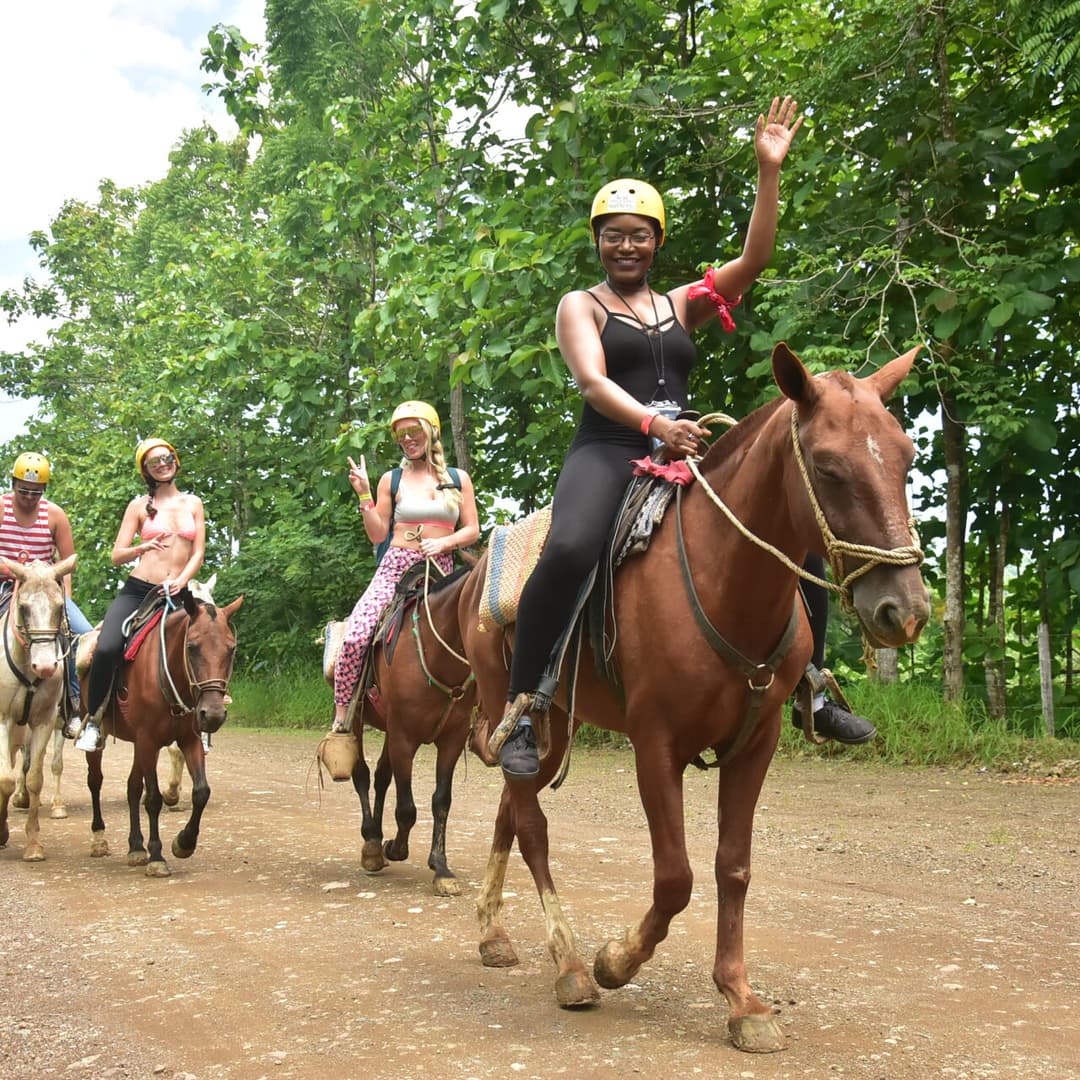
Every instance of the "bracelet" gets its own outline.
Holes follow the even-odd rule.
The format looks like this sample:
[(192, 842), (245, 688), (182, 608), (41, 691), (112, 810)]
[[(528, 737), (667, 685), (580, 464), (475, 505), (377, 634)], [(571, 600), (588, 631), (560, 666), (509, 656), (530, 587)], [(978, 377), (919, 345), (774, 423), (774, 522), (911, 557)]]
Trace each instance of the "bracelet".
[(645, 413), (640, 424), (640, 429), (643, 435), (648, 436), (652, 422), (656, 419), (659, 414), (655, 411), (650, 411)]
[(366, 497), (362, 497), (359, 502), (359, 509), (362, 511), (373, 508), (375, 505), (375, 501), (369, 493)]

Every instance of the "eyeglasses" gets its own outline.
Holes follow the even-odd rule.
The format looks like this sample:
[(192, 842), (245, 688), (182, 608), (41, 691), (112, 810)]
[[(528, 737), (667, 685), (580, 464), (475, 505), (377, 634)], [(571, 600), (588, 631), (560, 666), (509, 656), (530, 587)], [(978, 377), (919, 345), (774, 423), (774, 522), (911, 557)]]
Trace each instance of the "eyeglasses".
[(170, 452), (145, 459), (145, 463), (148, 468), (153, 468), (163, 466), (170, 466), (176, 462), (176, 456)]
[(600, 240), (606, 244), (613, 246), (620, 245), (628, 239), (633, 246), (645, 246), (655, 241), (655, 234), (647, 230), (638, 230), (628, 234), (617, 230), (604, 229), (600, 233)]
[(398, 429), (394, 432), (394, 438), (399, 444), (407, 439), (417, 440), (423, 437), (425, 433), (422, 427), (417, 425)]
[(19, 495), (29, 499), (37, 499), (41, 497), (45, 494), (45, 489), (29, 489), (21, 487), (16, 487), (15, 492)]

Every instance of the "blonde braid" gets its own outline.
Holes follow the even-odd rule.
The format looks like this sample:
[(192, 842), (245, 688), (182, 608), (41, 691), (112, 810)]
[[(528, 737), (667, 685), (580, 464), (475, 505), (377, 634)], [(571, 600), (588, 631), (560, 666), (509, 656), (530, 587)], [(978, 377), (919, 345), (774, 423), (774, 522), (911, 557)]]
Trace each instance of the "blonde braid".
[[(428, 458), (439, 484), (444, 486), (442, 490), (444, 505), (460, 514), (462, 503), (462, 493), (454, 483), (446, 465), (442, 442), (435, 437), (433, 429), (428, 421), (422, 418), (417, 418), (418, 422), (423, 428), (427, 436), (428, 444)], [(408, 456), (403, 456), (400, 464), (404, 469), (409, 463)]]

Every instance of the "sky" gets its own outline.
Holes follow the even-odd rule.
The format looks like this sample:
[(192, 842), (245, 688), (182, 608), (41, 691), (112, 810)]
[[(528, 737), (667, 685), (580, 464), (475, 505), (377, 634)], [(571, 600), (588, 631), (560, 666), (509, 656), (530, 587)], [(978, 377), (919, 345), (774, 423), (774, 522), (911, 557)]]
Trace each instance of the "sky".
[[(99, 181), (107, 178), (126, 188), (164, 177), (168, 168), (168, 154), (183, 131), (208, 122), (227, 138), (237, 131), (217, 99), (200, 90), (207, 77), (198, 64), (210, 28), (218, 23), (236, 26), (249, 41), (264, 42), (263, 0), (36, 0), (32, 3), (4, 3), (0, 11), (0, 93), (4, 114), (0, 177), (0, 290), (19, 286), (25, 276), (41, 274), (27, 238), (33, 231), (46, 230), (66, 199), (95, 200)], [(44, 325), (31, 319), (11, 326), (0, 316), (0, 352), (18, 351), (30, 340), (44, 337)], [(31, 405), (0, 393), (0, 438), (8, 439), (22, 430)]]

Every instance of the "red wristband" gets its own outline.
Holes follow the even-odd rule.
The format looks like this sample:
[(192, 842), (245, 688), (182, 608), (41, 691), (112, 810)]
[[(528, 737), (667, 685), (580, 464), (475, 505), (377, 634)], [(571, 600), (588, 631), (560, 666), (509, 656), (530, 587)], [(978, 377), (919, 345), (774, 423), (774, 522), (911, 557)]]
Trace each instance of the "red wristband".
[(643, 435), (648, 436), (651, 425), (659, 414), (653, 410), (645, 414), (642, 419), (640, 425), (640, 429)]

